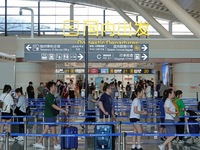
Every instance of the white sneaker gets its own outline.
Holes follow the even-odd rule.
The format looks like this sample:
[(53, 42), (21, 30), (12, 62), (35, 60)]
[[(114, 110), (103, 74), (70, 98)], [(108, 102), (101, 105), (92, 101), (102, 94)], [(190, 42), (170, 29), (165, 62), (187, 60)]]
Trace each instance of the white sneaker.
[(158, 146), (160, 150), (165, 150), (165, 148), (163, 144), (159, 145)]
[(24, 137), (23, 136), (19, 136), (15, 139), (19, 141), (24, 141)]
[(33, 144), (33, 147), (43, 149), (45, 149), (45, 145), (44, 147), (41, 143), (37, 143)]
[(182, 140), (178, 140), (178, 144), (183, 144), (185, 142)]
[(60, 144), (56, 144), (58, 145), (54, 145), (54, 149), (60, 150), (61, 148)]
[(9, 138), (9, 142), (14, 142), (16, 140), (13, 138)]
[(4, 140), (3, 136), (2, 138), (1, 136), (0, 141), (3, 142)]

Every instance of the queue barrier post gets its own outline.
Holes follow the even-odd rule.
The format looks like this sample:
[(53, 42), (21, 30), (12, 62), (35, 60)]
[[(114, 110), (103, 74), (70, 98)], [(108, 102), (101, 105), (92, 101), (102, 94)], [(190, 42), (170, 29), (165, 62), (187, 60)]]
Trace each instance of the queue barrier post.
[[(24, 119), (24, 133), (27, 134), (27, 126), (28, 122), (26, 116)], [(27, 148), (27, 136), (25, 136), (24, 139), (24, 150), (28, 149)]]
[[(38, 114), (36, 114), (34, 120), (34, 122), (38, 122)], [(36, 134), (37, 134), (37, 124), (34, 125), (34, 126)], [(34, 138), (36, 144), (37, 140), (37, 137), (36, 136)]]
[[(47, 137), (47, 141), (48, 145), (47, 149), (50, 150), (51, 145), (50, 138), (51, 137)], [(49, 129), (48, 132), (49, 135), (51, 133)], [(57, 138), (57, 137), (56, 136), (56, 138)]]
[(122, 134), (122, 150), (126, 150), (126, 138), (127, 134), (128, 133), (124, 132)]
[(10, 133), (9, 132), (5, 132), (5, 150), (9, 150), (9, 139)]
[[(45, 138), (43, 138), (42, 143), (44, 146), (45, 144)], [(44, 115), (44, 111), (43, 113), (43, 118), (42, 116), (43, 120), (43, 123), (45, 123)], [(42, 130), (46, 129), (45, 128), (45, 124), (42, 124), (43, 127)], [(36, 130), (37, 132), (37, 129)]]
[[(118, 136), (118, 150), (121, 150), (121, 136)], [(120, 120), (118, 123), (118, 133), (121, 133), (121, 126), (122, 122)]]

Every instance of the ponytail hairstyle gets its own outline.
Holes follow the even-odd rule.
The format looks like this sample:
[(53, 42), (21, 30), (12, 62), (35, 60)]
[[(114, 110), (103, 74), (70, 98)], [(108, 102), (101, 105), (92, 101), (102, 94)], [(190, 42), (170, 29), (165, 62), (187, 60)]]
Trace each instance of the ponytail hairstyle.
[(135, 92), (134, 90), (131, 96), (132, 101), (133, 100), (137, 97), (138, 93), (141, 93), (143, 89), (141, 88), (143, 87), (139, 86), (135, 89)]
[(23, 94), (23, 88), (21, 87), (19, 88), (18, 88), (14, 91), (17, 93), (21, 93), (22, 96)]
[(179, 97), (183, 92), (181, 90), (177, 90), (175, 93), (175, 97)]
[(169, 96), (170, 93), (171, 95), (173, 91), (174, 90), (170, 88), (170, 89), (165, 90), (163, 93), (163, 99), (164, 103)]
[(4, 85), (3, 92), (4, 93), (9, 93), (12, 89), (10, 85)]

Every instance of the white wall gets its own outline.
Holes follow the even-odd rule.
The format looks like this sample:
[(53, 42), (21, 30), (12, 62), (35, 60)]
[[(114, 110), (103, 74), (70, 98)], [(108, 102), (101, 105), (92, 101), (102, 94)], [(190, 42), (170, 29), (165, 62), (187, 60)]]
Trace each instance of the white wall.
[(15, 88), (15, 62), (0, 62), (0, 90), (1, 88), (0, 93), (1, 93), (3, 88), (5, 84), (7, 84), (11, 85), (12, 88)]

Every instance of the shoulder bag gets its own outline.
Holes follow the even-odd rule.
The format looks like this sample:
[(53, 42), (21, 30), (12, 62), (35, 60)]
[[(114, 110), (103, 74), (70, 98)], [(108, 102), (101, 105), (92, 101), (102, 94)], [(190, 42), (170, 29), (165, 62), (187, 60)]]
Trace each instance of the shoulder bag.
[(9, 104), (7, 106), (6, 103), (4, 101), (6, 97), (8, 94), (6, 94), (3, 100), (0, 101), (0, 110), (5, 113), (10, 113), (10, 110), (11, 108)]
[(180, 120), (179, 116), (175, 116), (174, 118), (171, 114), (169, 114), (173, 119), (175, 122), (176, 123), (178, 123)]

